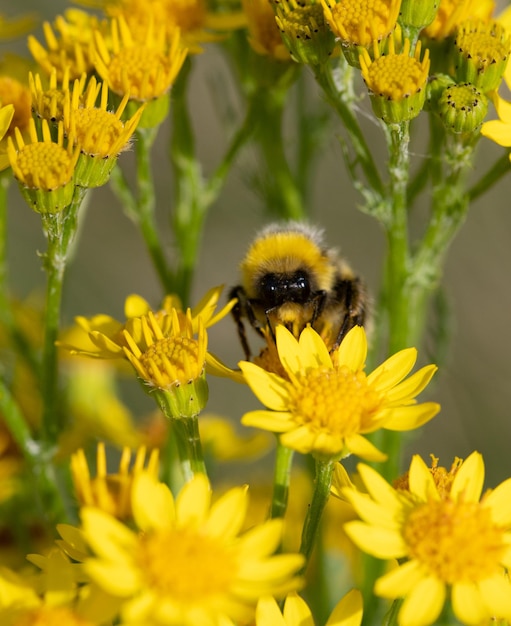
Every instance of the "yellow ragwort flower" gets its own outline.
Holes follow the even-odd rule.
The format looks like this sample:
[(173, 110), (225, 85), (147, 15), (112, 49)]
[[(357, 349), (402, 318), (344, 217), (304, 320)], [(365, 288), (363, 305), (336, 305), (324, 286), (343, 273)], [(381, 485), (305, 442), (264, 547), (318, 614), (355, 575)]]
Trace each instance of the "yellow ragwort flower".
[[(282, 614), (277, 603), (273, 597), (264, 597), (259, 600), (256, 612), (256, 626), (314, 626), (314, 621), (310, 609), (302, 598), (295, 593), (287, 595)], [(357, 590), (352, 590), (338, 602), (325, 626), (360, 626), (363, 612), (361, 593)]]
[[(70, 89), (69, 66), (64, 70), (61, 82), (58, 80), (56, 67), (52, 69), (49, 84), (46, 88), (41, 78), (40, 74), (29, 73), (29, 83), (32, 99), (32, 109), (37, 118), (45, 119), (53, 123), (63, 120), (64, 114), (64, 105)], [(83, 74), (79, 82), (84, 86), (86, 79), (86, 74)]]
[[(431, 466), (429, 469), (434, 481), (438, 492), (441, 498), (445, 498), (449, 497), (453, 482), (463, 462), (462, 458), (456, 457), (449, 470), (442, 466), (438, 466), (439, 459), (432, 454), (430, 456), (432, 461)], [(398, 490), (410, 491), (409, 478), (409, 472), (407, 472), (393, 482), (393, 486)]]
[(170, 36), (164, 25), (151, 20), (146, 28), (144, 42), (136, 41), (124, 17), (120, 17), (111, 21), (111, 30), (109, 39), (97, 30), (95, 40), (96, 45), (95, 66), (97, 71), (112, 91), (121, 97), (128, 93), (131, 99), (142, 101), (148, 101), (167, 94), (176, 78), (186, 57), (187, 51), (182, 45), (179, 30), (174, 30)]
[(99, 27), (97, 18), (76, 10), (69, 10), (65, 15), (57, 18), (53, 27), (49, 22), (44, 22), (43, 29), (47, 49), (31, 34), (28, 38), (28, 46), (33, 58), (49, 76), (55, 69), (57, 72), (57, 80), (62, 81), (66, 72), (69, 72), (70, 81), (79, 78), (84, 74), (90, 74), (93, 69), (92, 57), (93, 53), (93, 31)]
[(59, 123), (57, 142), (53, 141), (47, 121), (42, 120), (42, 140), (38, 136), (35, 123), (31, 118), (29, 126), (29, 143), (25, 142), (19, 129), (15, 128), (16, 148), (12, 139), (8, 138), (7, 152), (14, 175), (18, 181), (22, 192), (30, 206), (37, 212), (46, 213), (54, 213), (62, 210), (71, 203), (74, 190), (73, 174), (80, 154), (79, 148), (74, 148), (71, 141), (64, 148), (64, 132), (62, 122)]
[(89, 467), (83, 448), (79, 450), (71, 456), (71, 473), (76, 497), (80, 506), (94, 506), (115, 517), (122, 520), (128, 520), (132, 518), (131, 503), (131, 492), (134, 479), (142, 471), (146, 471), (157, 479), (159, 467), (158, 459), (159, 455), (158, 449), (152, 450), (146, 465), (146, 448), (142, 446), (137, 451), (133, 465), (131, 467), (131, 451), (125, 447), (122, 452), (117, 473), (108, 473), (105, 447), (104, 443), (99, 443), (97, 447), (96, 466), (96, 476), (91, 478)]
[(375, 115), (389, 124), (409, 120), (417, 116), (423, 108), (426, 95), (426, 86), (430, 66), (429, 52), (426, 48), (422, 62), (420, 58), (421, 50), (420, 40), (416, 45), (414, 55), (410, 56), (410, 39), (405, 39), (403, 50), (397, 54), (395, 50), (394, 38), (390, 37), (388, 54), (380, 55), (377, 43), (374, 41), (373, 61), (366, 49), (362, 49), (360, 64), (363, 78), (370, 93), (371, 101)]
[(495, 5), (495, 0), (440, 0), (439, 8), (433, 21), (423, 32), (425, 36), (432, 39), (441, 40), (445, 39), (453, 34), (458, 25), (467, 20), (478, 19), (485, 21), (489, 20), (493, 12)]
[(257, 54), (270, 57), (278, 61), (291, 61), (291, 56), (283, 40), (275, 19), (275, 14), (271, 3), (267, 0), (242, 0), (242, 6), (246, 16), (248, 32), (248, 40), (252, 48)]
[[(79, 147), (81, 153), (75, 173), (75, 183), (83, 187), (97, 187), (106, 183), (120, 153), (131, 146), (130, 140), (143, 114), (145, 105), (140, 106), (129, 120), (123, 121), (121, 119), (129, 99), (129, 94), (125, 94), (115, 112), (108, 110), (108, 86), (106, 82), (98, 84), (93, 76), (89, 82), (85, 91), (83, 81), (75, 81), (72, 95), (67, 92), (64, 107), (64, 126)], [(101, 100), (97, 106), (98, 95)]]
[(248, 502), (247, 488), (233, 488), (211, 505), (211, 491), (207, 478), (199, 473), (183, 488), (175, 501), (168, 487), (142, 471), (135, 479), (132, 494), (132, 509), (137, 529), (133, 530), (96, 508), (86, 507), (81, 511), (84, 533), (96, 557), (85, 561), (83, 568), (93, 581), (111, 595), (122, 598), (121, 623), (149, 623), (161, 626), (195, 626), (199, 624), (217, 624), (248, 623), (252, 617), (259, 597), (271, 594), (281, 597), (301, 587), (301, 581), (295, 574), (303, 565), (303, 556), (296, 554), (274, 554), (280, 544), (283, 520), (270, 520), (242, 534)]
[(455, 77), (458, 82), (470, 82), (485, 94), (498, 88), (508, 62), (509, 54), (511, 50), (511, 38), (501, 24), (496, 21), (469, 20), (458, 27), (455, 37), (453, 51), (454, 51)]
[(367, 349), (367, 341), (364, 329), (358, 325), (350, 330), (338, 348), (330, 353), (320, 336), (310, 327), (304, 329), (298, 341), (284, 326), (277, 326), (276, 334), (278, 352), (289, 381), (269, 372), (250, 362), (241, 362), (240, 367), (252, 391), (269, 410), (261, 410), (245, 413), (241, 423), (278, 433), (282, 444), (303, 453), (311, 453), (322, 459), (340, 458), (352, 453), (369, 460), (381, 460), (387, 457), (378, 450), (363, 436), (382, 428), (401, 431), (414, 429), (429, 421), (439, 410), (439, 405), (431, 402), (417, 404), (415, 398), (428, 384), (437, 368), (433, 365), (424, 367), (405, 380), (415, 363), (418, 353), (413, 347), (394, 354), (368, 376), (364, 371)]
[(283, 39), (293, 58), (297, 62), (315, 65), (319, 65), (326, 62), (331, 55), (335, 46), (335, 37), (326, 22), (323, 10), (319, 2), (309, 0), (303, 3), (298, 3), (298, 0), (283, 0), (275, 6), (276, 14), (275, 18)]
[[(511, 148), (511, 103), (500, 97), (497, 93), (492, 93), (492, 99), (498, 115), (498, 120), (491, 120), (484, 123), (481, 128), (481, 134), (499, 145), (507, 148)], [(510, 161), (511, 159), (511, 150), (510, 152)]]
[(326, 18), (335, 35), (339, 38), (343, 46), (357, 46), (370, 47), (375, 40), (379, 42), (388, 36), (395, 28), (399, 14), (400, 0), (321, 0)]
[(398, 617), (400, 626), (426, 626), (438, 620), (449, 592), (455, 617), (463, 624), (476, 625), (488, 623), (494, 618), (511, 620), (511, 584), (505, 572), (511, 568), (511, 478), (481, 496), (484, 479), (484, 463), (480, 454), (474, 451), (458, 469), (448, 493), (439, 489), (430, 470), (418, 455), (413, 456), (409, 473), (409, 491), (395, 490), (374, 469), (362, 464), (357, 467), (368, 494), (344, 487), (343, 494), (353, 505), (362, 520), (346, 523), (346, 532), (361, 549), (381, 559), (399, 559), (400, 564), (375, 582), (375, 594), (387, 598), (404, 598)]

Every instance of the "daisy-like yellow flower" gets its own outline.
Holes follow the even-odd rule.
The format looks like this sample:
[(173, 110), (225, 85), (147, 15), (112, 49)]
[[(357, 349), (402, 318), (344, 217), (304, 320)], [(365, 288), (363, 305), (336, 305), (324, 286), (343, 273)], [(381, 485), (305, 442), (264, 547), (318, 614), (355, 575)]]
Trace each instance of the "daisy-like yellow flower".
[[(282, 614), (274, 597), (262, 597), (258, 603), (256, 613), (256, 626), (314, 626), (314, 621), (310, 609), (302, 598), (295, 593), (287, 595)], [(352, 590), (340, 600), (334, 609), (325, 626), (360, 626), (363, 612), (362, 597), (358, 590)]]
[(429, 421), (439, 410), (439, 405), (432, 402), (417, 404), (415, 398), (428, 384), (437, 368), (433, 365), (425, 366), (405, 380), (415, 363), (418, 352), (413, 348), (405, 349), (395, 354), (368, 375), (364, 371), (367, 349), (367, 341), (364, 328), (357, 326), (350, 330), (338, 348), (330, 353), (319, 335), (310, 326), (302, 332), (298, 341), (285, 327), (278, 326), (276, 330), (277, 347), (280, 358), (289, 380), (268, 372), (250, 362), (241, 362), (240, 367), (249, 386), (262, 403), (270, 409), (247, 412), (242, 419), (243, 424), (279, 433), (282, 445), (304, 453), (312, 453), (319, 459), (336, 459), (352, 453), (369, 460), (383, 460), (387, 456), (375, 448), (364, 436), (381, 428), (400, 431), (414, 429)]
[(403, 49), (400, 53), (396, 53), (394, 39), (390, 36), (388, 54), (380, 55), (377, 42), (374, 42), (373, 61), (366, 49), (362, 49), (362, 54), (360, 58), (360, 65), (364, 81), (369, 89), (373, 110), (376, 116), (382, 119), (387, 123), (396, 123), (412, 119), (418, 115), (423, 108), (426, 95), (426, 85), (430, 66), (429, 53), (427, 49), (421, 62), (421, 43), (417, 42), (413, 56), (410, 56), (410, 39), (405, 39)]
[(64, 132), (62, 123), (59, 123), (57, 142), (53, 141), (47, 121), (42, 120), (42, 140), (38, 135), (34, 121), (31, 117), (29, 128), (29, 135), (30, 141), (26, 143), (19, 129), (15, 128), (16, 148), (12, 139), (8, 137), (7, 152), (14, 175), (18, 181), (23, 195), (31, 207), (36, 211), (42, 213), (56, 213), (70, 205), (74, 191), (74, 183), (73, 178), (75, 169), (80, 153), (79, 148), (74, 148), (71, 141), (64, 148)]
[(71, 472), (76, 498), (81, 506), (95, 506), (118, 519), (126, 520), (131, 518), (131, 492), (134, 479), (142, 470), (157, 478), (159, 467), (158, 459), (159, 453), (156, 449), (152, 451), (146, 464), (146, 450), (143, 446), (138, 448), (132, 468), (130, 467), (131, 457), (131, 451), (127, 448), (123, 449), (117, 473), (108, 473), (105, 447), (103, 443), (99, 443), (97, 447), (96, 468), (96, 476), (92, 478), (83, 448), (71, 456)]
[(252, 48), (257, 54), (270, 57), (278, 61), (291, 61), (291, 55), (283, 40), (275, 19), (275, 14), (271, 3), (267, 0), (242, 0), (242, 6), (246, 16), (248, 31), (248, 40)]
[[(507, 148), (511, 148), (511, 103), (500, 97), (497, 93), (493, 93), (492, 98), (499, 120), (491, 120), (484, 123), (481, 128), (481, 134), (499, 145)], [(511, 159), (511, 150), (510, 152), (510, 161)]]
[(418, 455), (413, 457), (409, 473), (409, 491), (395, 490), (373, 468), (360, 464), (358, 470), (368, 494), (363, 494), (352, 488), (343, 488), (343, 494), (355, 507), (362, 521), (349, 522), (345, 527), (346, 532), (362, 550), (383, 559), (397, 559), (405, 561), (376, 581), (375, 594), (387, 598), (405, 598), (397, 618), (401, 626), (425, 626), (433, 623), (439, 617), (449, 592), (454, 614), (463, 624), (476, 625), (489, 623), (492, 618), (511, 620), (511, 584), (505, 572), (511, 567), (511, 478), (481, 496), (484, 479), (484, 463), (481, 455), (474, 451), (457, 470), (449, 492), (439, 489), (429, 469)]
[(500, 23), (496, 21), (471, 20), (461, 24), (456, 33), (454, 43), (454, 62), (456, 69), (456, 81), (461, 82), (470, 82), (484, 93), (498, 89), (504, 72), (506, 68), (511, 48), (511, 38)]
[(147, 27), (142, 42), (134, 37), (125, 18), (121, 16), (112, 20), (109, 38), (98, 30), (95, 39), (96, 50), (94, 61), (97, 72), (108, 85), (110, 90), (121, 97), (129, 94), (129, 99), (141, 102), (151, 102), (151, 112), (146, 114), (144, 125), (155, 125), (161, 122), (168, 110), (168, 94), (185, 60), (187, 53), (181, 42), (180, 31), (176, 29), (169, 35), (166, 26), (151, 19)]
[[(108, 85), (104, 82), (98, 85), (96, 79), (92, 76), (84, 93), (84, 82), (76, 80), (71, 96), (67, 91), (64, 107), (64, 125), (80, 149), (80, 158), (77, 164), (75, 175), (75, 184), (87, 188), (100, 186), (106, 183), (120, 153), (129, 148), (131, 138), (142, 116), (145, 105), (140, 106), (130, 119), (123, 122), (121, 118), (129, 99), (129, 94), (125, 94), (116, 111), (108, 111)], [(95, 105), (99, 95), (100, 99), (99, 106)]]
[[(63, 71), (63, 76), (61, 81), (58, 80), (56, 67), (52, 69), (48, 86), (44, 85), (44, 79), (38, 74), (29, 73), (29, 84), (32, 97), (32, 108), (33, 112), (38, 118), (45, 119), (53, 123), (63, 120), (66, 97), (70, 89), (69, 66)], [(80, 80), (80, 84), (84, 85), (87, 77), (84, 73)]]
[(303, 565), (303, 556), (296, 554), (274, 554), (281, 540), (282, 520), (270, 520), (240, 535), (245, 518), (248, 496), (246, 488), (233, 488), (211, 505), (211, 491), (207, 479), (199, 474), (183, 487), (176, 500), (166, 486), (144, 472), (135, 478), (132, 494), (132, 506), (136, 529), (132, 530), (107, 514), (94, 508), (83, 508), (81, 514), (85, 536), (97, 557), (85, 561), (83, 568), (93, 581), (110, 594), (122, 598), (121, 623), (150, 623), (156, 626), (194, 626), (198, 624), (225, 625), (248, 622), (252, 618), (258, 598), (270, 594), (280, 597), (299, 588), (302, 582), (295, 574)]
[(358, 66), (358, 57), (361, 51), (360, 47), (369, 48), (375, 42), (382, 42), (395, 28), (399, 14), (400, 0), (320, 0), (324, 10), (325, 17), (333, 32), (340, 41), (348, 63)]

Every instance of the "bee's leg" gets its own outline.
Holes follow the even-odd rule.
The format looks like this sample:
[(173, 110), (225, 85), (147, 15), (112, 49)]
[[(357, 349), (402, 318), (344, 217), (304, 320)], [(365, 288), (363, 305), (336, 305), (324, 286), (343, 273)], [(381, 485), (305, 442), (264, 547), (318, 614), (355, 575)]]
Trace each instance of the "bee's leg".
[(363, 326), (366, 320), (367, 309), (366, 311), (367, 298), (365, 286), (359, 278), (355, 277), (348, 279), (340, 280), (335, 287), (335, 289), (339, 302), (343, 302), (345, 307), (346, 312), (338, 333), (333, 349), (339, 346), (342, 340), (349, 330), (355, 326), (359, 325)]
[(248, 300), (247, 300), (244, 289), (240, 286), (232, 288), (229, 294), (229, 299), (235, 298), (238, 300), (231, 310), (231, 314), (236, 324), (239, 338), (246, 360), (250, 360), (251, 356), (251, 352), (246, 334), (246, 329), (242, 318), (247, 317), (251, 323), (250, 316), (250, 312), (253, 315), (252, 307), (248, 313), (247, 304)]

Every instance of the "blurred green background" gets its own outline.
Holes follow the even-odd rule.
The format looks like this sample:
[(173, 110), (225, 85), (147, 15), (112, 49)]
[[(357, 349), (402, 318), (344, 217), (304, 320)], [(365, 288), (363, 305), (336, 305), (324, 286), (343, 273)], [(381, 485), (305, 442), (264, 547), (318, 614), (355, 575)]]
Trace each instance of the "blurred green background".
[[(488, 486), (511, 475), (511, 244), (511, 168), (508, 176), (473, 206), (448, 255), (442, 288), (450, 306), (450, 333), (447, 354), (428, 396), (442, 403), (442, 412), (431, 422), (409, 438), (405, 454), (406, 463), (414, 452), (439, 455), (441, 464), (449, 466), (454, 456), (464, 457), (476, 449), (485, 457)], [(131, 293), (139, 293), (157, 307), (162, 294), (140, 237), (107, 187), (94, 191), (84, 214), (81, 233), (65, 284), (64, 323), (71, 323), (75, 315), (91, 315), (102, 312), (122, 319), (124, 298)], [(334, 119), (317, 165), (310, 220), (326, 229), (328, 244), (340, 248), (375, 296), (379, 286), (385, 242), (377, 223), (356, 208), (360, 199), (347, 177), (336, 135), (338, 128)], [(257, 155), (246, 149), (231, 172), (225, 189), (208, 216), (194, 294), (194, 302), (210, 287), (219, 284), (231, 285), (238, 283), (237, 266), (256, 231), (270, 220), (260, 199), (248, 184), (257, 164)], [(229, 85), (230, 76), (223, 58), (213, 46), (207, 47), (205, 53), (196, 58), (190, 102), (204, 171), (211, 172), (221, 155), (225, 140), (215, 101), (220, 92), (234, 107), (238, 106)], [(24, 202), (15, 184), (11, 186), (9, 201), (10, 279), (14, 293), (22, 297), (44, 288), (44, 276), (38, 254), (46, 249), (38, 217)], [(158, 195), (158, 215), (170, 259), (173, 245), (168, 227), (172, 181), (167, 156), (169, 128), (163, 125), (153, 153)], [(257, 401), (241, 385), (210, 378), (210, 409), (238, 421), (243, 411), (258, 407)], [(210, 331), (210, 348), (232, 367), (242, 356), (233, 322), (228, 317)], [(45, 2), (0, 0), (0, 10), (10, 15), (35, 9), (45, 19), (51, 19), (69, 5), (62, 2)], [(484, 139), (480, 143), (474, 175), (475, 179), (503, 150)], [(140, 414), (153, 408), (135, 384), (125, 390), (128, 401)], [(382, 136), (380, 128), (368, 120), (366, 127), (377, 150), (381, 152)], [(412, 144), (414, 162), (426, 158), (427, 142)], [(29, 56), (24, 41), (16, 44), (2, 44), (2, 52), (14, 49)], [(420, 357), (423, 363), (433, 359), (427, 344)], [(419, 229), (425, 217), (419, 209), (413, 225)], [(129, 153), (120, 158), (121, 167), (131, 167)], [(289, 153), (294, 149), (290, 138)], [(36, 35), (42, 40), (40, 27)], [(211, 96), (214, 83), (216, 96)]]

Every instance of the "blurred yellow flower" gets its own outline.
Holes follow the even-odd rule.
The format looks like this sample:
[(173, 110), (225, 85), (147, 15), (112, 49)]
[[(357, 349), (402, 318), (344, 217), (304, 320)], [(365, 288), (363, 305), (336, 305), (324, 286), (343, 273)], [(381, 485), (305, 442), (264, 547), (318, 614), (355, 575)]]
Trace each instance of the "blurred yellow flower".
[(10, 17), (0, 13), (0, 40), (5, 40), (14, 39), (19, 37), (34, 29), (37, 24), (37, 15), (34, 13), (29, 13), (16, 17)]
[(284, 43), (275, 19), (275, 14), (271, 3), (266, 0), (242, 0), (242, 6), (246, 15), (248, 31), (248, 40), (254, 51), (258, 54), (268, 56), (278, 61), (291, 61), (291, 54)]
[(295, 574), (303, 565), (303, 556), (296, 554), (274, 554), (281, 542), (282, 520), (271, 520), (241, 535), (248, 499), (246, 488), (234, 488), (210, 506), (211, 490), (206, 477), (199, 474), (184, 486), (176, 500), (167, 487), (143, 471), (135, 478), (132, 494), (132, 508), (137, 530), (132, 530), (98, 509), (87, 507), (81, 511), (85, 536), (97, 557), (85, 560), (84, 571), (106, 592), (123, 599), (120, 618), (123, 623), (150, 623), (156, 626), (195, 626), (199, 624), (229, 624), (233, 621), (246, 623), (252, 618), (258, 598), (263, 595), (273, 594), (280, 597), (300, 587), (301, 581)]
[(351, 330), (337, 349), (330, 353), (320, 336), (311, 327), (305, 328), (298, 341), (285, 327), (277, 326), (276, 333), (278, 354), (289, 380), (268, 372), (250, 362), (240, 362), (240, 367), (251, 389), (261, 402), (270, 409), (247, 412), (242, 419), (243, 424), (279, 433), (281, 444), (305, 454), (309, 452), (322, 459), (340, 458), (352, 453), (371, 460), (383, 460), (387, 456), (378, 450), (363, 436), (382, 428), (401, 431), (414, 429), (429, 421), (439, 410), (439, 405), (431, 402), (417, 404), (415, 398), (428, 384), (437, 368), (433, 365), (426, 366), (405, 380), (415, 363), (418, 352), (413, 348), (399, 351), (368, 375), (363, 372), (368, 348), (364, 328), (357, 326)]

